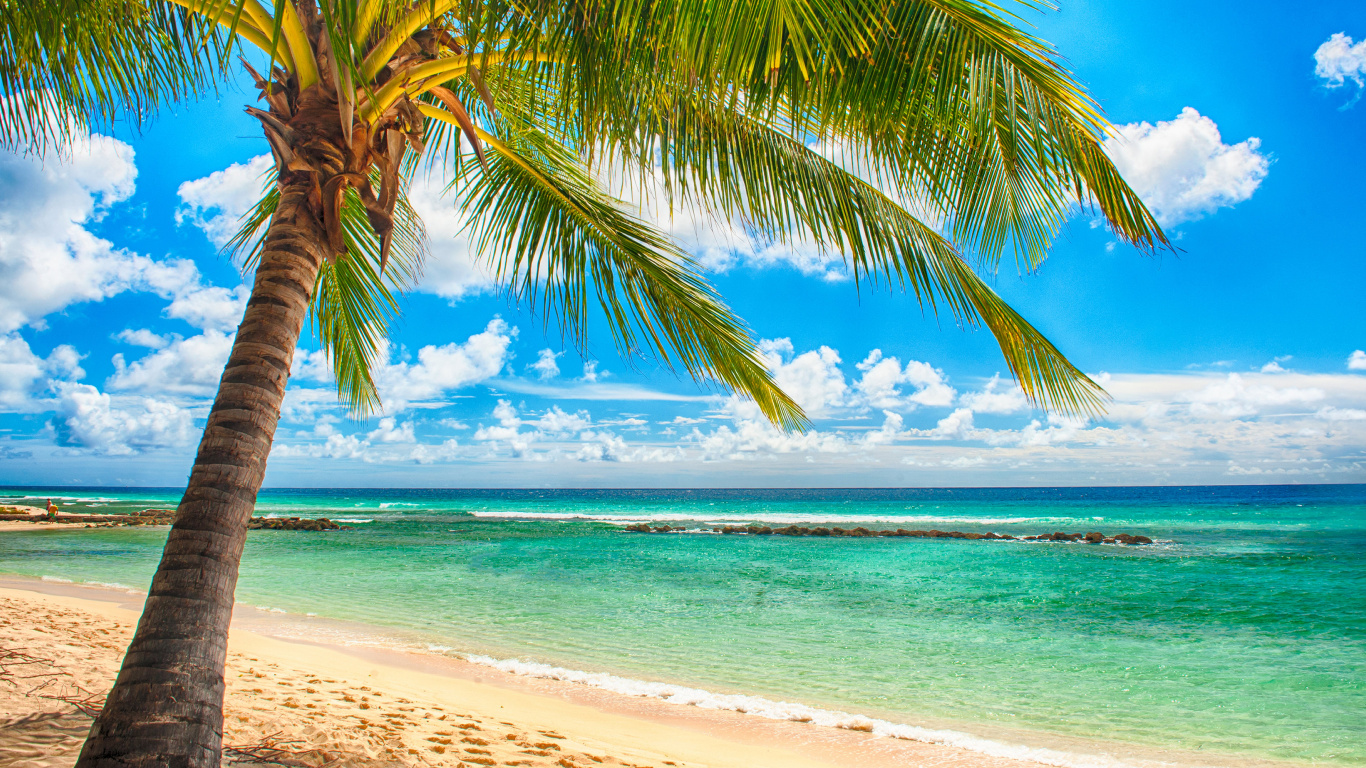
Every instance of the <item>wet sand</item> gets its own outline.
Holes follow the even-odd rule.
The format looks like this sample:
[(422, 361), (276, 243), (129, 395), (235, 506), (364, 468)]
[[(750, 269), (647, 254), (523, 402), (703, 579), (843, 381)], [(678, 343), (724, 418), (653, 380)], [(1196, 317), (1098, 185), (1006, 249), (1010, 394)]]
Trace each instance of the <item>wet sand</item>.
[[(793, 722), (764, 721), (737, 713), (676, 706), (657, 700), (631, 697), (558, 681), (520, 677), (445, 656), (287, 640), (269, 636), (271, 616), (240, 606), (229, 644), (224, 742), (231, 747), (224, 762), (252, 763), (248, 756), (272, 745), (286, 751), (282, 758), (304, 766), (527, 766), (535, 768), (705, 766), (721, 768), (814, 768), (838, 766), (931, 766), (985, 768), (1021, 768), (1039, 764), (988, 756), (962, 749)], [(0, 680), (0, 766), (21, 765), (45, 768), (72, 765), (91, 720), (78, 707), (95, 705), (111, 683), (141, 607), (141, 594), (9, 578), (0, 580), (0, 655), (11, 654)]]

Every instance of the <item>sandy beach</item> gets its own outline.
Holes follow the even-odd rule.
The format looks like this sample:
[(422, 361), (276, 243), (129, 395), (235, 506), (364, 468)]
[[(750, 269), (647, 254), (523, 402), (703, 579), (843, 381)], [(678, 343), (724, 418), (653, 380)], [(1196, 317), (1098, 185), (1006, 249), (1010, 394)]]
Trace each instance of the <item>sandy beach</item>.
[[(961, 749), (797, 723), (760, 721), (735, 713), (702, 710), (623, 696), (561, 682), (518, 677), (446, 657), (280, 640), (254, 630), (263, 619), (247, 614), (231, 636), (227, 675), (225, 763), (250, 764), (269, 758), (280, 764), (316, 766), (523, 766), (571, 768), (578, 766), (713, 766), (720, 768), (925, 765), (1000, 768), (1038, 764), (985, 756)], [(73, 585), (6, 579), (0, 586), (0, 766), (72, 766), (90, 721), (87, 713), (111, 683), (141, 606), (142, 595)]]

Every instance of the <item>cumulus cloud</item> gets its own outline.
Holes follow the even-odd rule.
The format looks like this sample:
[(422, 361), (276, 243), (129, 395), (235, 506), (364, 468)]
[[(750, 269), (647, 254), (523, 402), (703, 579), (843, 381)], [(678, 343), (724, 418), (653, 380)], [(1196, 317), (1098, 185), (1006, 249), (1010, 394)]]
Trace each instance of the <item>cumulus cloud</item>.
[(56, 413), (50, 422), (59, 445), (85, 452), (108, 455), (127, 455), (160, 448), (186, 446), (193, 440), (195, 430), (190, 412), (173, 403), (153, 398), (135, 398), (117, 406), (111, 396), (88, 384), (65, 383), (60, 386)]
[(898, 357), (885, 357), (880, 349), (871, 350), (855, 367), (861, 374), (851, 386), (841, 367), (843, 361), (838, 351), (826, 345), (797, 355), (790, 338), (760, 340), (759, 349), (778, 385), (811, 416), (819, 418), (850, 410), (865, 412), (869, 409), (911, 409), (921, 406), (933, 407), (950, 405), (957, 395), (942, 371), (925, 362), (910, 359), (903, 365)]
[(161, 349), (167, 346), (170, 342), (167, 336), (159, 335), (147, 329), (125, 329), (113, 338), (131, 345), (156, 349)]
[(408, 455), (408, 459), (422, 465), (428, 465), (433, 463), (450, 461), (461, 457), (462, 452), (458, 442), (455, 438), (445, 439), (442, 443), (433, 445), (423, 444), (415, 446)]
[(784, 432), (775, 428), (764, 419), (754, 402), (731, 397), (721, 412), (733, 423), (720, 425), (706, 434), (696, 428), (684, 439), (694, 445), (703, 459), (711, 461), (745, 459), (774, 455), (801, 453), (842, 453), (850, 450), (850, 441), (840, 434), (813, 429), (805, 432)]
[(149, 394), (164, 394), (208, 396), (214, 393), (221, 377), (232, 346), (232, 335), (219, 331), (207, 331), (202, 334), (186, 338), (175, 338), (160, 350), (129, 364), (122, 353), (114, 355), (115, 372), (104, 385), (111, 391), (139, 392)]
[(22, 150), (0, 152), (0, 275), (0, 334), (27, 325), (40, 325), (43, 317), (78, 302), (100, 300), (130, 288), (144, 263), (151, 263), (92, 234), (88, 228), (113, 205), (126, 200), (133, 194), (137, 174), (132, 146), (109, 137), (74, 135), (61, 154), (27, 154)]
[(539, 351), (537, 361), (528, 367), (537, 373), (539, 378), (543, 380), (554, 378), (560, 374), (560, 368), (555, 360), (564, 353), (558, 353), (548, 348)]
[(323, 383), (330, 383), (334, 381), (334, 374), (325, 352), (321, 350), (314, 350), (296, 349), (291, 367), (290, 382), (302, 382), (309, 381)]
[(1356, 350), (1347, 358), (1347, 368), (1350, 370), (1366, 370), (1366, 351), (1360, 350)]
[(1302, 406), (1324, 400), (1325, 392), (1317, 387), (1278, 386), (1267, 383), (1249, 382), (1240, 375), (1231, 373), (1224, 380), (1211, 383), (1199, 389), (1177, 394), (1176, 401), (1190, 403), (1192, 413), (1198, 416), (1220, 416), (1228, 418), (1237, 418), (1257, 414), (1267, 407)]
[[(893, 408), (917, 405), (932, 406), (946, 406), (952, 403), (957, 393), (952, 387), (946, 384), (943, 372), (924, 362), (911, 360), (902, 367), (897, 357), (884, 358), (880, 349), (874, 349), (856, 368), (864, 373), (854, 387), (867, 405), (877, 408)], [(901, 389), (902, 385), (910, 385), (915, 390), (906, 396)]]
[(993, 414), (1010, 414), (1028, 410), (1030, 405), (1022, 390), (1014, 382), (1002, 380), (999, 375), (995, 375), (980, 391), (962, 394), (959, 402), (973, 412)]
[[(205, 331), (204, 335), (188, 339), (137, 328), (124, 329), (116, 339), (157, 351), (129, 365), (122, 354), (115, 358), (116, 374), (109, 380), (114, 389), (152, 394), (204, 394), (205, 387), (216, 383), (226, 354), (225, 334), (237, 325), (248, 297), (245, 287), (229, 288), (205, 285), (194, 263), (183, 259), (158, 261), (114, 247), (88, 230), (112, 205), (125, 201), (133, 194), (137, 172), (131, 147), (110, 137), (75, 135), (62, 155), (43, 156), (0, 153), (0, 267), (7, 279), (0, 283), (0, 334), (27, 325), (41, 327), (45, 316), (77, 302), (100, 300), (127, 290), (148, 291), (170, 301), (163, 314)], [(27, 389), (30, 394), (51, 384), (32, 377)], [(6, 387), (12, 406), (18, 389)]]
[(34, 353), (26, 340), (16, 333), (0, 335), (0, 411), (21, 412), (31, 412), (43, 409), (45, 405), (35, 400), (57, 380), (79, 380), (86, 373), (79, 366), (80, 356), (74, 348), (68, 345), (56, 347), (45, 359)]
[(122, 352), (113, 357), (115, 372), (105, 384), (109, 390), (149, 394), (207, 396), (215, 391), (230, 352), (235, 329), (244, 312), (249, 293), (245, 285), (232, 290), (204, 284), (196, 266), (186, 259), (145, 264), (139, 279), (139, 286), (171, 301), (164, 313), (203, 330), (201, 334), (186, 338), (176, 334), (158, 335), (146, 329), (125, 329), (117, 338), (129, 343), (157, 350), (130, 363)]
[(1315, 413), (1316, 418), (1328, 421), (1361, 421), (1366, 420), (1366, 410), (1361, 409), (1325, 407)]
[(957, 439), (961, 440), (969, 438), (974, 430), (974, 411), (969, 408), (958, 408), (944, 418), (939, 420), (934, 429), (928, 431), (927, 436), (936, 439)]
[[(916, 390), (905, 383), (899, 397), (871, 381), (836, 384), (838, 351), (809, 351), (802, 377), (812, 403), (838, 402), (807, 433), (784, 433), (768, 424), (754, 403), (732, 395), (710, 411), (706, 420), (683, 415), (664, 422), (670, 429), (628, 441), (612, 429), (644, 422), (640, 419), (597, 419), (587, 410), (570, 411), (556, 405), (538, 410), (501, 398), (463, 446), (452, 440), (429, 445), (410, 441), (409, 425), (392, 418), (375, 428), (342, 435), (329, 423), (297, 437), (311, 442), (290, 450), (302, 456), (347, 457), (367, 462), (522, 461), (663, 462), (786, 462), (793, 469), (808, 461), (823, 467), (915, 466), (937, 471), (999, 471), (1018, 479), (1022, 473), (1099, 472), (1116, 481), (1180, 478), (1193, 481), (1242, 472), (1348, 477), (1361, 469), (1360, 452), (1366, 441), (1366, 382), (1356, 374), (1256, 373), (1119, 374), (1098, 376), (1114, 397), (1109, 414), (1095, 421), (1052, 414), (1029, 416), (1003, 428), (977, 424), (980, 412), (1006, 416), (1028, 412), (1014, 383), (997, 378), (942, 405), (928, 406), (908, 399)], [(764, 347), (786, 367), (803, 358), (784, 340), (769, 340)], [(879, 424), (866, 419), (875, 399), (898, 399), (897, 408), (882, 408)], [(862, 368), (865, 376), (888, 359), (869, 353)], [(896, 364), (896, 375), (906, 377), (907, 365)]]
[(1315, 66), (1315, 75), (1329, 88), (1338, 88), (1350, 81), (1359, 88), (1366, 87), (1366, 40), (1356, 42), (1343, 32), (1332, 34), (1329, 39), (1320, 45), (1314, 54)]
[(1105, 149), (1125, 178), (1164, 225), (1174, 225), (1203, 218), (1221, 208), (1230, 207), (1250, 198), (1268, 174), (1270, 159), (1259, 151), (1261, 141), (1254, 137), (1232, 145), (1224, 143), (1217, 125), (1191, 107), (1186, 107), (1174, 120), (1159, 122), (1155, 125), (1143, 122), (1119, 126), (1118, 135), (1105, 141)]
[(577, 432), (588, 429), (592, 426), (591, 418), (587, 411), (580, 410), (574, 413), (569, 413), (563, 410), (558, 406), (553, 406), (538, 420), (533, 423), (544, 433), (554, 435)]
[(844, 405), (849, 388), (840, 366), (841, 360), (837, 351), (827, 346), (797, 355), (789, 338), (760, 340), (759, 349), (780, 388), (795, 400), (810, 416), (817, 417), (824, 415), (833, 407)]
[(202, 230), (212, 243), (221, 248), (239, 231), (241, 218), (260, 200), (264, 192), (265, 175), (273, 166), (273, 159), (268, 153), (254, 157), (243, 163), (235, 163), (206, 177), (183, 182), (176, 191), (181, 203), (176, 212), (177, 224), (189, 222)]
[(510, 345), (516, 331), (500, 318), (493, 318), (482, 332), (471, 336), (463, 343), (449, 343), (441, 346), (429, 345), (419, 349), (417, 363), (401, 362), (383, 366), (376, 374), (380, 392), (388, 409), (401, 409), (413, 402), (435, 398), (446, 392), (486, 380), (498, 374), (510, 358)]
[(409, 191), (409, 201), (424, 223), (428, 237), (429, 253), (419, 290), (437, 295), (453, 302), (468, 296), (492, 289), (493, 282), (486, 266), (478, 257), (464, 229), (467, 220), (455, 207), (455, 195), (445, 189), (447, 181), (439, 167), (429, 168), (416, 174)]
[(385, 417), (380, 419), (377, 428), (368, 434), (366, 439), (371, 442), (382, 443), (412, 443), (416, 442), (414, 426), (411, 421), (399, 424), (394, 417)]
[[(473, 252), (473, 246), (464, 232), (466, 220), (455, 207), (454, 196), (445, 189), (446, 181), (440, 170), (429, 167), (416, 173), (408, 192), (409, 201), (427, 230), (429, 252), (419, 290), (455, 301), (492, 287), (491, 276)], [(272, 158), (267, 153), (179, 185), (178, 194), (182, 203), (176, 213), (177, 223), (189, 223), (201, 229), (215, 245), (222, 247), (238, 232), (241, 219), (261, 197), (263, 176), (272, 166)]]
[(594, 425), (588, 411), (567, 412), (555, 405), (537, 417), (524, 416), (507, 400), (500, 399), (491, 414), (497, 422), (492, 424), (480, 424), (474, 436), (475, 442), (482, 442), (497, 455), (535, 461), (550, 461), (565, 460), (587, 462), (611, 462), (672, 461), (684, 457), (680, 449), (642, 446), (632, 447), (622, 438), (609, 430)]
[(514, 457), (524, 455), (535, 437), (534, 433), (521, 433), (520, 428), (523, 423), (516, 409), (509, 401), (500, 399), (492, 412), (493, 417), (497, 420), (497, 424), (489, 426), (480, 425), (473, 438), (477, 441), (506, 445)]

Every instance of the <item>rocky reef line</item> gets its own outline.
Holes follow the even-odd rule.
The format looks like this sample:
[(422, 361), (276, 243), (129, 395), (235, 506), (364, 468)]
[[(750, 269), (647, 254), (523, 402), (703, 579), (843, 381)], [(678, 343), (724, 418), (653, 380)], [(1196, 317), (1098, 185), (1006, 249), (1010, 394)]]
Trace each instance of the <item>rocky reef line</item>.
[[(1099, 532), (1073, 533), (1058, 532), (1019, 537), (991, 532), (983, 533), (931, 530), (883, 529), (824, 527), (809, 528), (792, 525), (776, 528), (762, 525), (753, 524), (746, 526), (726, 526), (696, 529), (692, 531), (707, 531), (728, 535), (759, 535), (830, 537), (881, 537), (946, 538), (976, 540), (996, 540), (1074, 542), (1097, 544), (1145, 545), (1154, 543), (1149, 537), (1124, 533), (1108, 535)], [(625, 532), (658, 534), (688, 532), (686, 527), (657, 526), (653, 527), (644, 522), (624, 527)]]
[[(55, 515), (48, 515), (37, 511), (23, 512), (15, 508), (0, 508), (0, 521), (16, 521), (57, 525), (81, 525), (87, 527), (111, 527), (157, 525), (171, 525), (176, 510), (170, 509), (147, 509), (140, 512), (110, 515), (59, 513)], [(252, 517), (249, 523), (249, 529), (304, 531), (350, 530), (350, 526), (343, 526), (326, 518), (270, 518)]]

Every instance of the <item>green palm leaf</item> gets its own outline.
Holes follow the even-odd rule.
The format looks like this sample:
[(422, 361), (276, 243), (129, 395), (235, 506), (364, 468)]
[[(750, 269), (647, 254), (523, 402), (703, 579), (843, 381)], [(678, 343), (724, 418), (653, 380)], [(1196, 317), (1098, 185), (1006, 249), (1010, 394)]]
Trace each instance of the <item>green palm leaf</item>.
[(26, 0), (0, 3), (0, 116), (0, 146), (29, 145), (37, 148), (69, 137), (71, 124), (83, 130), (105, 126), (118, 117), (139, 124), (167, 104), (202, 94), (222, 69), (229, 46), (211, 22), (161, 2), (146, 4), (125, 0)]
[[(339, 396), (357, 418), (364, 418), (382, 407), (374, 373), (384, 362), (390, 328), (402, 314), (397, 296), (418, 284), (427, 252), (425, 229), (404, 196), (396, 207), (394, 236), (386, 270), (379, 272), (380, 241), (370, 226), (358, 196), (352, 189), (344, 200), (342, 210), (347, 256), (321, 266), (310, 310), (310, 320), (335, 375)], [(265, 175), (266, 190), (261, 200), (244, 216), (238, 232), (224, 249), (238, 256), (245, 272), (254, 269), (263, 244), (261, 235), (274, 212), (279, 199), (272, 172)]]
[(463, 202), (479, 247), (512, 297), (560, 320), (562, 329), (581, 349), (586, 345), (590, 299), (596, 296), (621, 353), (627, 357), (648, 353), (667, 367), (680, 366), (696, 379), (717, 381), (752, 398), (769, 419), (785, 428), (803, 428), (807, 422), (799, 407), (776, 386), (742, 322), (729, 311), (698, 271), (695, 263), (658, 231), (622, 210), (618, 202), (602, 191), (574, 155), (539, 130), (505, 128), (499, 136), (481, 135), (494, 151), (485, 170), (473, 163), (463, 163)]

